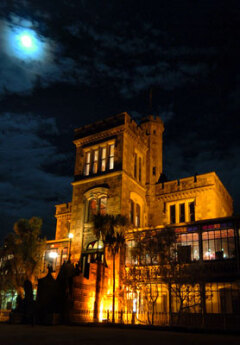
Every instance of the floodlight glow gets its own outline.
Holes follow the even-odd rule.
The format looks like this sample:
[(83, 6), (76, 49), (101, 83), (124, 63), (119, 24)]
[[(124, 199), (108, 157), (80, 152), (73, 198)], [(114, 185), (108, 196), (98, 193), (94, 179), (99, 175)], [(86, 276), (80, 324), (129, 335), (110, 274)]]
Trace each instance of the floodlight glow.
[(52, 259), (56, 259), (58, 255), (57, 252), (52, 251), (52, 252), (49, 253), (49, 257)]
[(71, 233), (69, 233), (68, 236), (71, 240), (73, 238), (73, 234)]

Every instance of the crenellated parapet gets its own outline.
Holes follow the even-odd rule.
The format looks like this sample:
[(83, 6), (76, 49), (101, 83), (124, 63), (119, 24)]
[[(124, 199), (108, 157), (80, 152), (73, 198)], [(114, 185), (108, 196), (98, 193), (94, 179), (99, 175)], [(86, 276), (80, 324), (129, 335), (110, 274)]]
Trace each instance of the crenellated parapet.
[(229, 194), (224, 186), (215, 172), (211, 172), (205, 174), (197, 175), (177, 180), (168, 181), (163, 183), (158, 183), (156, 186), (156, 195), (165, 195), (178, 192), (189, 191), (194, 190), (194, 192), (198, 189), (206, 188), (210, 188), (214, 186), (218, 188), (224, 195), (228, 200), (229, 202), (232, 200)]
[(71, 214), (72, 204), (73, 203), (70, 202), (66, 203), (55, 205), (56, 209), (55, 217), (58, 217), (62, 215)]

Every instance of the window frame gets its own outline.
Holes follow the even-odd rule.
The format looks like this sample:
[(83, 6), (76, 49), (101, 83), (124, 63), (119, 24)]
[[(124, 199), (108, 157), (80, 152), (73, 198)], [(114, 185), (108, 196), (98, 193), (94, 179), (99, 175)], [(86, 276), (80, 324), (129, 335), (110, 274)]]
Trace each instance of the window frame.
[[(167, 202), (167, 215), (168, 223), (171, 224), (178, 224), (189, 223), (193, 222), (193, 218), (191, 219), (190, 209), (190, 205), (193, 205), (194, 209), (193, 209), (194, 222), (196, 219), (196, 210), (195, 208), (196, 202), (194, 198), (191, 198), (187, 199), (183, 199)], [(175, 223), (172, 222), (171, 219), (171, 206), (172, 206), (175, 205)], [(181, 217), (181, 205), (184, 205), (184, 212), (182, 215), (185, 214), (184, 221), (183, 220)]]
[(85, 152), (85, 157), (84, 170), (84, 174), (85, 176), (89, 176), (90, 175), (91, 167), (91, 150), (89, 150)]
[(93, 176), (102, 173), (113, 171), (115, 167), (115, 140), (113, 141), (111, 140), (98, 145), (94, 145), (83, 149), (84, 155), (83, 175), (86, 176)]
[[(90, 191), (85, 193), (85, 199), (84, 218), (84, 223), (91, 223), (93, 220), (94, 215), (100, 214), (104, 215), (107, 214), (108, 196), (108, 191), (106, 190), (102, 192), (96, 191), (98, 190), (94, 191)], [(92, 200), (96, 200), (96, 208), (95, 206), (96, 211), (95, 213), (91, 212), (90, 204)]]

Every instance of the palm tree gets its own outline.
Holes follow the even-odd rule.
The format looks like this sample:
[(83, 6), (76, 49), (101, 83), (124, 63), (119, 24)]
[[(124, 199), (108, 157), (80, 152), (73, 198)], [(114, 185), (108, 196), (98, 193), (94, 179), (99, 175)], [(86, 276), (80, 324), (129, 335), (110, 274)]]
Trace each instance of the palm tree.
[[(93, 230), (95, 235), (97, 239), (97, 241), (102, 240), (104, 244), (104, 261), (103, 270), (104, 270), (105, 264), (105, 246), (106, 240), (105, 242), (106, 234), (110, 231), (109, 227), (111, 223), (109, 220), (110, 215), (109, 217), (108, 215), (104, 216), (100, 214), (96, 214), (98, 215), (95, 215), (93, 220), (94, 224)], [(94, 312), (94, 321), (97, 322), (99, 321), (99, 302), (100, 286), (102, 269), (101, 268), (102, 266), (97, 252), (97, 262), (96, 283), (95, 293)], [(104, 271), (103, 272), (103, 277), (104, 275)], [(97, 249), (98, 251), (98, 246)]]
[(112, 321), (114, 324), (115, 320), (115, 278), (116, 273), (115, 266), (115, 261), (116, 255), (124, 245), (125, 241), (124, 232), (125, 234), (125, 229), (128, 223), (128, 221), (126, 217), (119, 214), (115, 216), (111, 215), (99, 215), (95, 216), (94, 221), (94, 231), (97, 238), (101, 238), (104, 244), (104, 259), (105, 257), (105, 247), (107, 246), (110, 253), (111, 253), (113, 262), (113, 277), (112, 310)]

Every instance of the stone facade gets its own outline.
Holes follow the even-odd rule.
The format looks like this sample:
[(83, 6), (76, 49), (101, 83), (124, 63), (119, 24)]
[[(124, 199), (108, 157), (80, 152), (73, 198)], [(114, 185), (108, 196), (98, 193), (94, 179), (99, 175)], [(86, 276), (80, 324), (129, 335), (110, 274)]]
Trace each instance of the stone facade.
[[(96, 239), (94, 235), (91, 214), (101, 213), (114, 215), (121, 214), (129, 218), (133, 228), (137, 230), (160, 228), (171, 225), (176, 226), (188, 226), (197, 221), (232, 216), (232, 199), (215, 172), (198, 175), (171, 181), (164, 180), (162, 161), (162, 138), (164, 127), (160, 118), (151, 116), (142, 119), (140, 126), (125, 112), (118, 115), (75, 130), (76, 159), (75, 164), (72, 200), (71, 203), (58, 205), (56, 207), (57, 226), (56, 231), (56, 240), (66, 239), (70, 232), (73, 237), (71, 241), (71, 259), (75, 264), (85, 255), (93, 255), (93, 249), (89, 249), (89, 244), (93, 244)], [(80, 310), (94, 308), (94, 297), (96, 293), (96, 263), (92, 263), (88, 276), (81, 276), (75, 279), (76, 288), (75, 308), (80, 315)], [(108, 288), (112, 283), (112, 265), (110, 256), (106, 253), (109, 266), (102, 271), (101, 303), (110, 305), (111, 293)], [(116, 263), (116, 297), (121, 295), (120, 273), (125, 259), (118, 256)], [(117, 299), (117, 305), (121, 305), (121, 298)], [(78, 320), (80, 321), (84, 318), (82, 313)], [(73, 316), (77, 318), (77, 312)], [(85, 319), (90, 320), (88, 315)]]
[[(107, 197), (106, 213), (111, 214), (122, 214), (129, 217), (131, 212), (130, 200), (140, 207), (140, 219), (136, 225), (141, 228), (146, 227), (153, 227), (170, 224), (170, 206), (176, 204), (176, 219), (178, 215), (178, 205), (185, 202), (185, 222), (190, 223), (187, 207), (190, 202), (194, 203), (195, 221), (200, 220), (231, 216), (233, 211), (231, 197), (217, 175), (213, 172), (172, 181), (159, 182), (162, 171), (162, 136), (164, 128), (161, 118), (151, 116), (144, 118), (139, 126), (130, 117), (127, 113), (122, 113), (114, 117), (75, 130), (76, 157), (73, 187), (73, 194), (71, 203), (56, 206), (56, 216), (57, 220), (56, 239), (65, 238), (68, 232), (73, 233), (72, 246), (72, 259), (76, 262), (80, 259), (81, 251), (85, 249), (88, 243), (94, 240), (91, 222), (87, 222), (87, 201), (93, 197), (103, 195)], [(114, 167), (109, 170), (109, 155), (106, 159), (106, 169), (101, 172), (101, 149), (106, 147), (106, 151), (112, 143), (114, 147)], [(97, 171), (93, 173), (93, 151), (98, 151)], [(89, 168), (89, 175), (85, 174), (87, 152), (91, 152)], [(183, 223), (177, 218), (175, 223)]]

